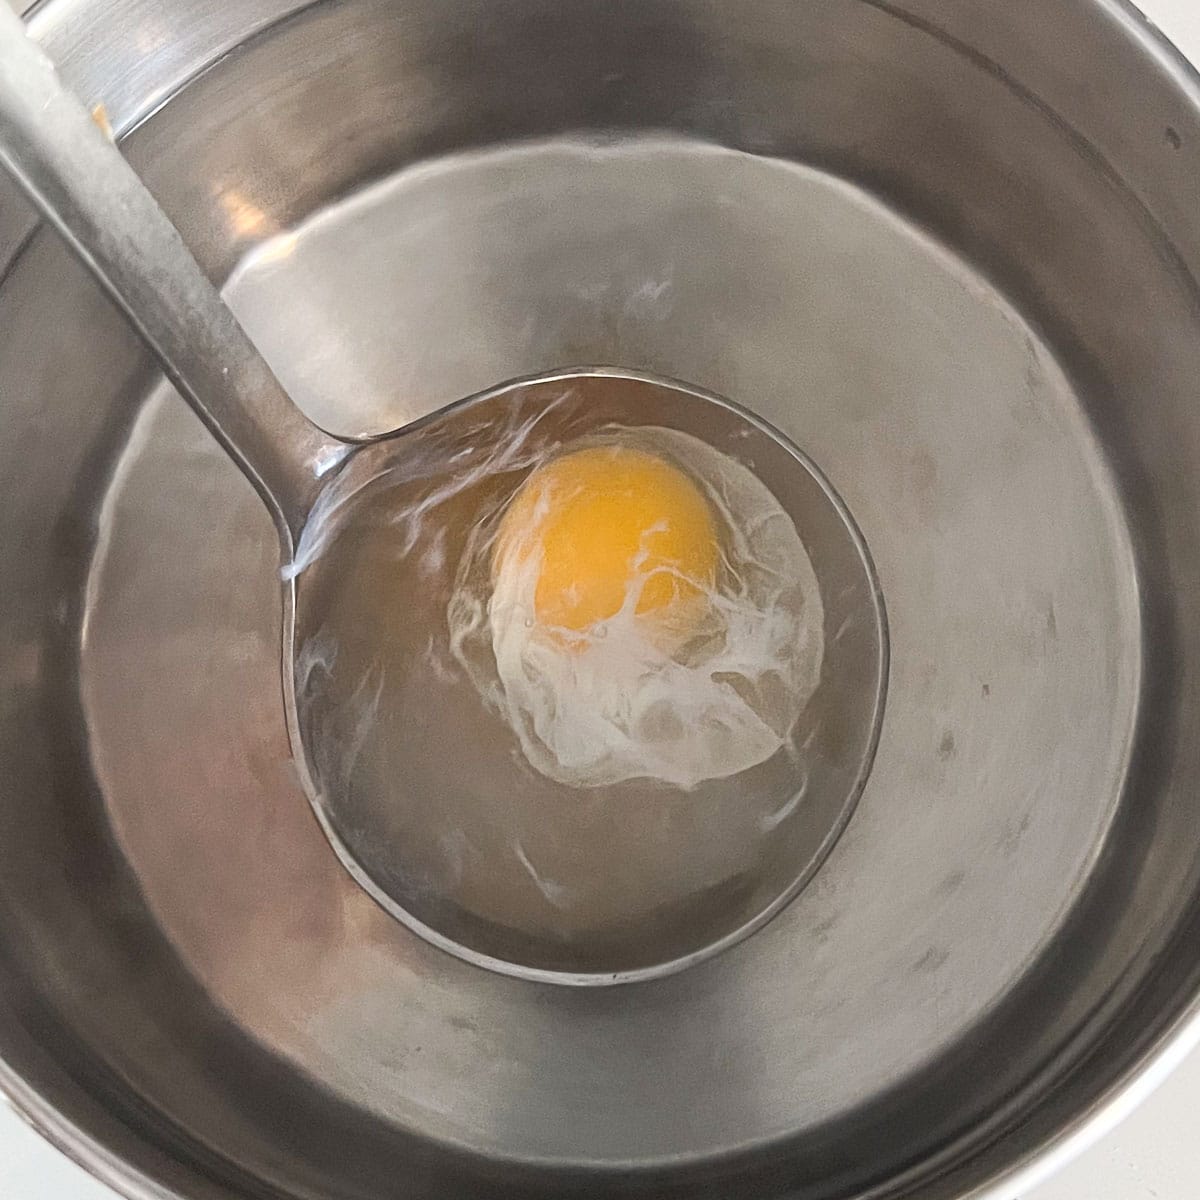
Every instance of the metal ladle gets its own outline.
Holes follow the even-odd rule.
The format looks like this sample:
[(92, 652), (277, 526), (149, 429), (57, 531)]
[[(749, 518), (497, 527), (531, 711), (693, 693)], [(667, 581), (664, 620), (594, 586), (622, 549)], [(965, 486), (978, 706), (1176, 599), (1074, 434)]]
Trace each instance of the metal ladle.
[[(608, 983), (674, 971), (739, 940), (778, 912), (815, 872), (851, 813), (874, 753), (886, 677), (886, 634), (881, 600), (865, 548), (842, 503), (809, 461), (766, 425), (717, 396), (632, 372), (602, 369), (562, 371), (501, 386), (383, 436), (358, 441), (331, 436), (300, 413), (144, 184), (5, 5), (0, 8), (0, 159), (125, 315), (174, 385), (252, 484), (274, 519), (284, 566), (282, 691), (300, 777), (321, 825), (345, 866), (379, 903), (431, 941), (470, 961), (521, 976), (578, 984)], [(580, 432), (610, 424), (679, 427), (751, 463), (801, 529), (822, 587), (830, 646), (822, 683), (794, 736), (805, 752), (683, 796), (636, 787), (565, 797), (513, 760), (510, 744), (479, 708), (454, 714), (418, 692), (424, 633), (445, 614), (405, 570), (405, 621), (388, 625), (378, 580), (361, 587), (364, 555), (387, 530), (390, 506), (455, 473), (511, 426), (533, 431), (528, 447), (547, 452)], [(527, 834), (536, 829), (555, 869), (531, 862)], [(364, 719), (360, 684), (384, 661)], [(309, 555), (316, 520), (334, 549)], [(457, 496), (459, 526), (472, 522), (469, 488)], [(440, 722), (412, 735), (428, 707)], [(464, 880), (463, 846), (475, 856)]]

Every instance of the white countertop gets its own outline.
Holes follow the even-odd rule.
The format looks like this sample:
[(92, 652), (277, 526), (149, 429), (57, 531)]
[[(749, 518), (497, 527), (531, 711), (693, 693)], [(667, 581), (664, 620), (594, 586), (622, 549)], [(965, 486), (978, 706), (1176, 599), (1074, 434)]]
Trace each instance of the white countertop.
[[(1045, 1185), (1014, 1200), (1191, 1200), (1200, 1195), (1200, 1140), (1195, 1131), (1195, 1115), (1200, 1106), (1200, 1052), (1184, 1064), (1129, 1120)], [(0, 1101), (0, 1196), (7, 1200), (116, 1200), (116, 1196), (43, 1141)], [(1200, 0), (1140, 0), (1140, 6), (1193, 61), (1200, 63)], [(14, 8), (26, 7), (22, 0), (16, 0)]]

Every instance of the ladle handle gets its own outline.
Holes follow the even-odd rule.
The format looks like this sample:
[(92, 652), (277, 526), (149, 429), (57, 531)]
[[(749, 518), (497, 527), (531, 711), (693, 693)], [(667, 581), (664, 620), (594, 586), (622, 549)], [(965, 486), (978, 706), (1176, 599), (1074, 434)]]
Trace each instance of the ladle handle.
[(0, 0), (0, 161), (118, 305), (161, 364), (168, 377), (255, 486), (271, 510), (289, 551), (318, 491), (320, 476), (344, 456), (347, 447), (315, 426), (296, 407), (183, 242), (182, 237), (113, 142), (59, 78), (55, 68), (5, 1)]

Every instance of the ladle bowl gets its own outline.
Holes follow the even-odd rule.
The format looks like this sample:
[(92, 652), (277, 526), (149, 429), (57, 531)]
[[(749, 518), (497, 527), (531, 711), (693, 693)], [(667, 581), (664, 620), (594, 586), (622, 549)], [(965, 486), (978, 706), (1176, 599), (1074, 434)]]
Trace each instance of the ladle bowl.
[[(304, 747), (308, 791), (323, 827), (348, 870), (382, 906), (435, 944), (477, 964), (532, 979), (579, 985), (624, 983), (683, 969), (755, 932), (797, 894), (832, 848), (866, 780), (883, 712), (886, 677), (886, 618), (867, 550), (842, 502), (806, 456), (749, 413), (684, 385), (614, 369), (577, 369), (503, 386), (437, 414), (397, 442), (381, 442), (359, 453), (327, 493), (311, 537), (300, 540), (293, 651), (295, 744)], [(787, 746), (758, 767), (686, 791), (642, 779), (604, 788), (565, 787), (533, 772), (505, 723), (484, 705), (448, 653), (448, 612), (457, 563), (480, 516), (513, 490), (532, 465), (598, 430), (634, 431), (645, 427), (681, 430), (753, 469), (800, 531), (821, 591), (824, 649), (819, 685), (790, 733)], [(518, 439), (525, 469), (490, 475), (486, 460)], [(407, 511), (423, 515), (427, 529), (398, 518)]]

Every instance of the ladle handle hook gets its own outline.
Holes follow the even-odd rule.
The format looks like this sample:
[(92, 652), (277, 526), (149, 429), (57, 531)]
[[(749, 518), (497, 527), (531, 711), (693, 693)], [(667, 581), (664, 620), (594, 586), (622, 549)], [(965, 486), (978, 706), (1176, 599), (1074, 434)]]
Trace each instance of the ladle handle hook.
[(321, 475), (339, 461), (348, 448), (313, 425), (297, 408), (184, 243), (178, 231), (108, 135), (100, 129), (80, 100), (64, 86), (54, 67), (7, 3), (0, 2), (0, 161), (92, 273), (160, 361), (167, 376), (254, 485), (271, 510), (288, 552), (319, 490)]

